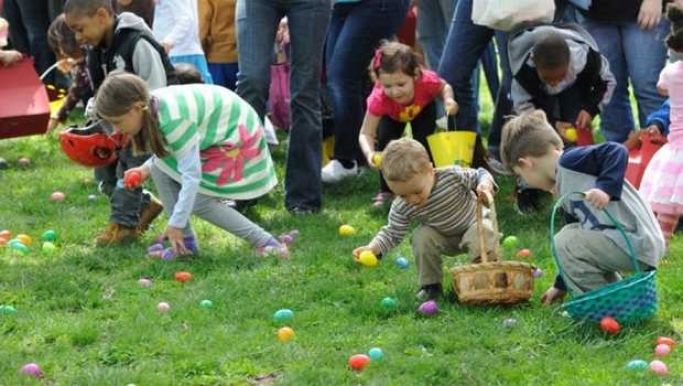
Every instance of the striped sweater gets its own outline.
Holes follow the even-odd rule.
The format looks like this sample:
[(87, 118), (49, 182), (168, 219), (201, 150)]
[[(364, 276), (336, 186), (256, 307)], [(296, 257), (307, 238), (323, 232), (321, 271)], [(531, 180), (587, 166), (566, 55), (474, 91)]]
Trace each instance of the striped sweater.
[(485, 169), (465, 169), (455, 166), (435, 170), (435, 184), (426, 203), (419, 207), (412, 206), (400, 198), (396, 198), (392, 204), (388, 218), (388, 224), (382, 228), (371, 242), (370, 247), (385, 255), (402, 241), (408, 232), (411, 222), (416, 221), (423, 225), (432, 227), (446, 236), (461, 236), (475, 221), (476, 198), (475, 189), (482, 182), (489, 180), (496, 186), (491, 175)]

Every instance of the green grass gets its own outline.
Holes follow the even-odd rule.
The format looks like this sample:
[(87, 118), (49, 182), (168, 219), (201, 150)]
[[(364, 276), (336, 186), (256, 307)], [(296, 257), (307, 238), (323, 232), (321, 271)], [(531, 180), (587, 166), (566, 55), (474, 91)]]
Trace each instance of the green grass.
[[(0, 249), (0, 304), (13, 304), (19, 311), (13, 315), (0, 315), (0, 385), (231, 385), (268, 384), (259, 377), (274, 375), (274, 384), (295, 385), (650, 385), (683, 383), (683, 356), (676, 350), (666, 359), (672, 375), (661, 379), (648, 372), (629, 372), (623, 368), (630, 359), (652, 360), (653, 342), (659, 334), (680, 337), (683, 263), (675, 258), (683, 250), (683, 241), (673, 241), (672, 260), (659, 271), (660, 310), (655, 319), (623, 330), (617, 337), (607, 337), (594, 327), (577, 326), (555, 309), (540, 306), (539, 296), (552, 282), (554, 269), (547, 242), (548, 212), (521, 218), (512, 208), (511, 179), (500, 179), (502, 190), (497, 198), (502, 232), (518, 236), (523, 247), (533, 250), (533, 262), (547, 272), (537, 283), (531, 304), (514, 307), (469, 307), (443, 301), (437, 317), (420, 317), (415, 311), (416, 274), (408, 240), (374, 269), (361, 268), (351, 261), (352, 248), (365, 244), (384, 223), (386, 213), (369, 205), (376, 188), (376, 178), (370, 171), (353, 181), (325, 189), (325, 209), (320, 215), (292, 218), (284, 211), (281, 186), (249, 212), (249, 217), (275, 234), (300, 229), (290, 262), (258, 257), (242, 242), (199, 220), (194, 221), (203, 252), (199, 258), (168, 262), (145, 259), (145, 247), (162, 231), (166, 221), (157, 221), (139, 245), (96, 249), (91, 240), (106, 224), (109, 209), (104, 195), (91, 202), (86, 196), (98, 193), (89, 170), (73, 165), (61, 154), (54, 136), (0, 141), (0, 155), (12, 163), (12, 168), (0, 172), (0, 228), (37, 237), (50, 228), (59, 233), (58, 252), (45, 257), (35, 243), (30, 254), (22, 258)], [(350, 371), (345, 363), (351, 354), (366, 352), (374, 346), (383, 348), (386, 358), (359, 373)], [(297, 334), (287, 345), (277, 341), (273, 312), (286, 307), (296, 312), (291, 326)], [(16, 373), (27, 362), (38, 362), (46, 374), (41, 382)], [(183, 286), (172, 279), (175, 271), (192, 271), (195, 279)], [(398, 299), (397, 310), (388, 313), (378, 303), (387, 295)], [(359, 231), (350, 238), (339, 238), (337, 228), (347, 222)], [(392, 262), (399, 253), (411, 258), (410, 269), (402, 271)], [(48, 198), (55, 189), (67, 193), (66, 203), (55, 203)], [(155, 307), (162, 300), (172, 305), (170, 314), (160, 314)], [(24, 170), (16, 166), (16, 159), (26, 156), (34, 163)], [(153, 277), (152, 288), (139, 287), (138, 278)], [(212, 299), (215, 308), (208, 310), (198, 307), (201, 299)], [(502, 321), (516, 317), (518, 325), (503, 329)], [(460, 258), (446, 258), (445, 267), (464, 261)], [(284, 156), (280, 150), (274, 155), (281, 166)]]

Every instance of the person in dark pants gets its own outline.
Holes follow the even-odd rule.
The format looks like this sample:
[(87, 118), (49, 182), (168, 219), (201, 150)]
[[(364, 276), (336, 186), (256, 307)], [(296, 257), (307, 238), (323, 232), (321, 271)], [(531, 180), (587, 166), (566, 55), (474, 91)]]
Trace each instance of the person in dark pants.
[[(370, 65), (371, 76), (376, 83), (367, 101), (367, 110), (359, 138), (360, 146), (369, 164), (375, 167), (379, 167), (382, 150), (391, 140), (401, 138), (407, 123), (411, 124), (413, 138), (429, 149), (426, 137), (434, 132), (434, 121), (436, 117), (434, 100), (440, 96), (449, 115), (455, 115), (459, 108), (453, 97), (453, 89), (433, 71), (425, 69), (420, 65), (417, 55), (406, 45), (394, 42), (386, 42), (377, 50)], [(374, 198), (373, 206), (381, 206), (393, 199), (393, 195), (380, 173), (380, 191)]]
[[(38, 74), (42, 74), (51, 66), (55, 63), (56, 59), (48, 45), (47, 38), (47, 31), (51, 23), (50, 14), (50, 1), (46, 0), (5, 0), (3, 11), (4, 16), (8, 21), (10, 25), (9, 33), (12, 46), (17, 50), (23, 53), (31, 56), (34, 60), (34, 66)], [(54, 84), (54, 74), (49, 74), (44, 81), (48, 84)]]
[(326, 183), (336, 183), (346, 178), (359, 175), (359, 163), (363, 162), (364, 158), (358, 144), (358, 136), (363, 117), (365, 92), (363, 85), (367, 75), (366, 69), (375, 49), (382, 39), (389, 38), (395, 34), (405, 19), (409, 1), (405, 0), (388, 1), (382, 0), (365, 0), (353, 2), (336, 2), (327, 36), (325, 54), (327, 85), (330, 91), (333, 110), (341, 113), (334, 115), (335, 143), (333, 159), (322, 168), (322, 181)]
[(270, 58), (278, 26), (282, 17), (287, 16), (291, 39), (291, 126), (285, 176), (285, 206), (291, 214), (306, 214), (320, 211), (322, 204), (322, 184), (320, 174), (321, 167), (322, 127), (319, 95), (320, 87), (321, 59), (326, 31), (330, 20), (331, 6), (330, 0), (238, 0), (236, 12), (239, 72), (236, 92), (253, 107), (261, 118), (265, 116), (270, 80)]

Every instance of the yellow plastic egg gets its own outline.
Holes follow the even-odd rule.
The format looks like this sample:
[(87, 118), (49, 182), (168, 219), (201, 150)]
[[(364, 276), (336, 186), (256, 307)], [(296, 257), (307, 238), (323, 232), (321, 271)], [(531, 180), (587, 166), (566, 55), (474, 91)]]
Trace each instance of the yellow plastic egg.
[(578, 134), (575, 128), (569, 128), (565, 130), (565, 137), (568, 141), (572, 142), (576, 142), (578, 137)]
[(283, 327), (278, 330), (277, 335), (279, 340), (284, 343), (285, 342), (289, 341), (295, 334), (294, 330), (292, 328), (288, 327)]
[(356, 232), (354, 228), (351, 226), (346, 224), (339, 226), (339, 235), (344, 237), (352, 235)]
[(378, 262), (378, 260), (374, 253), (370, 251), (364, 251), (359, 254), (358, 262), (363, 265), (368, 267), (372, 267), (377, 266)]
[(33, 240), (32, 239), (30, 236), (24, 234), (20, 234), (16, 237), (23, 245), (28, 246), (30, 246), (31, 245)]
[(378, 167), (381, 165), (382, 159), (382, 153), (378, 152), (375, 152), (372, 157), (372, 162), (374, 166)]

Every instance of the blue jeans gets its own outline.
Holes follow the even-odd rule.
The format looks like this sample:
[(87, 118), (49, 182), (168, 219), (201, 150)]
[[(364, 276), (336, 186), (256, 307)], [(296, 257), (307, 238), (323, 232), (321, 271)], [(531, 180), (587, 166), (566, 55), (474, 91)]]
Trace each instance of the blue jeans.
[(238, 70), (238, 63), (208, 63), (208, 67), (213, 79), (214, 84), (223, 86), (233, 91), (236, 89), (237, 76)]
[(602, 53), (609, 61), (610, 69), (614, 75), (617, 83), (611, 100), (601, 113), (601, 130), (606, 140), (621, 142), (626, 140), (629, 132), (635, 128), (628, 89), (630, 79), (638, 106), (638, 127), (645, 127), (647, 117), (650, 113), (659, 108), (666, 98), (658, 94), (656, 86), (660, 72), (666, 63), (667, 53), (664, 39), (669, 31), (669, 23), (664, 17), (658, 26), (650, 30), (641, 30), (635, 22), (608, 23), (589, 20), (577, 13), (583, 25), (595, 39)]
[(290, 66), (291, 114), (292, 119), (285, 177), (285, 206), (289, 209), (319, 210), (322, 204), (321, 157), (322, 139), (322, 126), (319, 96), (322, 52), (331, 11), (331, 0), (238, 0), (236, 8), (237, 40), (239, 55), (239, 68), (237, 86), (237, 93), (250, 104), (263, 119), (265, 113), (270, 81), (270, 61), (277, 28), (282, 17), (288, 16), (291, 43)]
[(495, 34), (503, 73), (502, 81), (498, 90), (494, 115), (489, 134), (489, 150), (496, 155), (500, 140), (500, 132), (504, 121), (504, 117), (511, 112), (512, 106), (510, 99), (510, 92), (511, 76), (507, 54), (507, 34), (474, 24), (471, 19), (473, 0), (458, 0), (441, 62), (439, 68), (439, 73), (447, 82), (453, 86), (455, 98), (461, 108), (456, 118), (456, 128), (463, 130), (479, 131), (477, 93), (472, 77), (478, 61), (489, 45)]
[(367, 77), (367, 69), (375, 51), (381, 40), (388, 38), (395, 34), (405, 19), (408, 8), (409, 0), (366, 0), (356, 3), (337, 3), (334, 8), (326, 42), (325, 55), (327, 86), (330, 92), (332, 107), (334, 113), (335, 141), (334, 158), (339, 159), (365, 161), (359, 146), (359, 134), (365, 110), (365, 97), (364, 82)]

